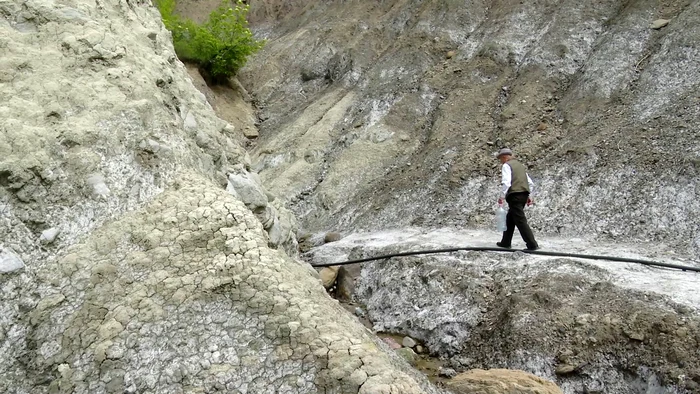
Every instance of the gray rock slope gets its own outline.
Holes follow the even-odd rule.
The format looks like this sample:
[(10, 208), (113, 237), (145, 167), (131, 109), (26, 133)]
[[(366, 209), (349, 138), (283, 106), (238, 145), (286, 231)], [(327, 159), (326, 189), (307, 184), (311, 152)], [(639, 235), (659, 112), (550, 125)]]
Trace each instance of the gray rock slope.
[[(395, 258), (365, 263), (355, 281), (354, 300), (363, 303), (376, 331), (414, 337), (433, 354), (447, 360), (447, 366), (459, 371), (477, 368), (504, 368), (521, 369), (556, 382), (566, 394), (599, 392), (609, 394), (662, 393), (697, 393), (700, 387), (700, 319), (698, 314), (700, 279), (697, 274), (629, 264), (504, 253), (459, 252), (455, 253)], [(438, 231), (422, 233), (413, 228), (394, 231), (350, 235), (342, 240), (313, 249), (307, 255), (313, 263), (325, 263), (400, 252), (455, 247), (466, 239), (478, 243), (483, 234)], [(624, 245), (579, 245), (581, 249), (598, 248), (600, 254), (630, 252)], [(557, 240), (542, 239), (543, 247), (556, 247)]]
[[(160, 23), (158, 12), (147, 4), (122, 1), (103, 5), (80, 1), (58, 4), (47, 1), (0, 1), (0, 184), (0, 247), (11, 248), (17, 255), (36, 264), (68, 246), (106, 220), (143, 205), (161, 192), (180, 169), (194, 170), (224, 186), (229, 175), (236, 177), (246, 176), (247, 154), (234, 140), (235, 127), (217, 118), (202, 94), (194, 88), (183, 66), (174, 55), (168, 33)], [(253, 207), (271, 231), (271, 243), (292, 249), (294, 220), (281, 206), (274, 207), (266, 201)]]
[(291, 260), (280, 251), (269, 248), (267, 236), (259, 222), (240, 201), (197, 176), (183, 175), (181, 187), (164, 192), (146, 207), (98, 229), (59, 260), (40, 269), (0, 277), (0, 353), (0, 391), (4, 393), (138, 393), (218, 392), (237, 393), (438, 393), (392, 352), (386, 352), (375, 337), (328, 296), (306, 266)]
[[(696, 1), (509, 1), (304, 1), (285, 3), (273, 0), (252, 1), (256, 29), (269, 40), (265, 49), (250, 62), (240, 79), (260, 103), (261, 135), (253, 160), (266, 184), (292, 201), (305, 227), (314, 230), (446, 225), (476, 227), (490, 224), (498, 181), (496, 164), (491, 155), (501, 146), (511, 146), (529, 166), (538, 188), (531, 221), (538, 230), (561, 235), (593, 234), (618, 240), (640, 239), (671, 244), (686, 252), (700, 250), (698, 186), (700, 97), (700, 2)], [(651, 24), (660, 17), (671, 21), (664, 27), (655, 30)]]
[(119, 393), (240, 392), (409, 393), (438, 392), (388, 351), (329, 298), (310, 270), (286, 257), (281, 249), (295, 249), (294, 218), (272, 199), (249, 168), (250, 161), (235, 139), (241, 125), (230, 125), (217, 118), (201, 93), (197, 92), (173, 52), (169, 36), (151, 3), (136, 1), (0, 1), (0, 356), (0, 393)]

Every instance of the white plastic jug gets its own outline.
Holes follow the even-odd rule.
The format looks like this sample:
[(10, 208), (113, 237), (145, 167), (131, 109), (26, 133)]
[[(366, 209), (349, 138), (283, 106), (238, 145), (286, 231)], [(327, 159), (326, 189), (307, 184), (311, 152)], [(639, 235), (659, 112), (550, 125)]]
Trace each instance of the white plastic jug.
[(499, 205), (496, 211), (496, 230), (500, 232), (504, 232), (507, 228), (506, 219), (507, 212), (504, 208), (503, 205)]

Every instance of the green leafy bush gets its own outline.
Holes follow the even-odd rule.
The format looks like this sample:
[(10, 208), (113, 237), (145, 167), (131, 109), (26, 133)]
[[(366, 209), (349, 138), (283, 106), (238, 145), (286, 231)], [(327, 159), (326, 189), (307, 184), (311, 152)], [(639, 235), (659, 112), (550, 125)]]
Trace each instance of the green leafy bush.
[(223, 82), (235, 74), (245, 63), (248, 57), (263, 47), (264, 41), (256, 40), (248, 27), (246, 16), (250, 7), (239, 0), (233, 7), (229, 6), (228, 0), (224, 0), (219, 7), (210, 14), (208, 20), (201, 25), (175, 14), (175, 0), (157, 0), (156, 4), (161, 14), (165, 27), (172, 32), (174, 48), (179, 58), (184, 61), (190, 61), (198, 64), (204, 77), (215, 83)]

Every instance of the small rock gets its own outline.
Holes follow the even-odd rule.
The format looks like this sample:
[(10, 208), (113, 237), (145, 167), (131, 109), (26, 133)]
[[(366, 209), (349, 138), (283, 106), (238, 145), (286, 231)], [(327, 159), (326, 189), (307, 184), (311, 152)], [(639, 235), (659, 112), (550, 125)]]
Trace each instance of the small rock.
[(402, 347), (397, 341), (390, 337), (389, 337), (382, 338), (382, 340), (389, 345), (388, 346), (392, 349), (397, 350), (402, 348)]
[(60, 232), (60, 230), (54, 227), (53, 227), (43, 231), (39, 239), (41, 243), (49, 244), (54, 242), (57, 236)]
[(152, 139), (148, 139), (142, 140), (139, 144), (139, 148), (144, 151), (150, 153), (154, 153), (158, 152), (161, 148), (160, 144), (156, 141)]
[(685, 327), (681, 327), (675, 331), (676, 336), (680, 337), (681, 338), (686, 338), (688, 335), (689, 330)]
[(643, 341), (645, 337), (643, 333), (635, 332), (628, 332), (627, 334), (629, 338), (635, 340), (639, 341)]
[(0, 273), (7, 273), (23, 269), (25, 265), (21, 258), (14, 254), (12, 250), (0, 248)]
[(457, 375), (457, 371), (451, 368), (440, 367), (439, 370), (438, 375), (442, 377), (452, 378)]
[(267, 207), (268, 203), (268, 198), (262, 186), (253, 173), (241, 172), (236, 174), (234, 173), (229, 174), (228, 179), (228, 185), (226, 190), (231, 194), (240, 198), (247, 207), (252, 210)]
[(559, 365), (554, 372), (558, 375), (564, 375), (569, 374), (575, 371), (576, 367), (569, 364), (561, 364), (563, 365)]
[(582, 326), (587, 325), (590, 321), (592, 317), (592, 315), (590, 314), (584, 314), (577, 316), (575, 319), (576, 324), (580, 326)]
[(540, 123), (537, 128), (537, 131), (543, 131), (547, 130), (548, 126), (546, 123)]
[(449, 59), (453, 58), (456, 54), (456, 52), (454, 51), (448, 51), (446, 54), (446, 58)]
[(192, 131), (196, 130), (198, 125), (198, 124), (194, 115), (192, 112), (188, 112), (184, 120), (184, 126), (185, 130)]
[(560, 351), (557, 357), (558, 360), (563, 363), (566, 363), (569, 359), (575, 353), (569, 349), (565, 349), (561, 351)]
[(356, 307), (354, 311), (355, 315), (361, 318), (363, 318), (366, 316), (366, 312), (361, 308), (360, 307)]
[(110, 190), (107, 186), (104, 179), (103, 174), (95, 173), (88, 176), (86, 182), (93, 188), (93, 192), (97, 195), (104, 198), (110, 194)]
[(246, 127), (243, 131), (243, 135), (247, 138), (250, 139), (254, 139), (259, 137), (259, 133), (257, 129), (255, 128), (250, 127)]
[(415, 340), (407, 336), (403, 338), (402, 343), (403, 346), (408, 348), (412, 348), (416, 346), (417, 344)]
[(494, 144), (494, 142), (492, 141), (488, 141), (485, 143), (489, 146), (493, 146)]
[(235, 131), (235, 127), (229, 123), (227, 122), (222, 129), (223, 132), (230, 135), (234, 133)]
[(401, 348), (396, 350), (396, 352), (410, 364), (415, 366), (415, 365), (417, 361), (417, 356), (415, 352), (412, 349), (408, 348)]
[(326, 234), (324, 238), (324, 242), (327, 243), (339, 241), (341, 238), (342, 240), (342, 236), (340, 233), (334, 232), (330, 232)]
[(415, 351), (419, 354), (424, 354), (426, 349), (422, 346), (421, 345), (417, 345), (415, 348)]
[(603, 384), (599, 382), (594, 382), (596, 383), (592, 383), (589, 385), (584, 386), (584, 392), (587, 394), (602, 394), (606, 391), (604, 391), (604, 386)]
[(204, 149), (208, 149), (212, 147), (213, 141), (211, 137), (205, 132), (200, 130), (196, 132), (195, 138), (195, 142), (200, 148)]
[(671, 20), (663, 19), (658, 19), (656, 20), (651, 23), (650, 28), (657, 30), (662, 28), (668, 25), (670, 21)]
[(324, 267), (319, 273), (323, 286), (327, 289), (331, 288), (335, 282), (338, 274), (339, 267)]

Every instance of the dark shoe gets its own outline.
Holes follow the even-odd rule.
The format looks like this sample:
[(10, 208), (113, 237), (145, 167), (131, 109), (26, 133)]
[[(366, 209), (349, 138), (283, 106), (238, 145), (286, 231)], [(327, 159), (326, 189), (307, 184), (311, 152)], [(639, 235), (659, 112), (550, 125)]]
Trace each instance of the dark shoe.
[(504, 248), (510, 249), (511, 247), (511, 245), (507, 245), (501, 242), (497, 242), (497, 246)]
[(535, 251), (540, 249), (541, 248), (537, 245), (533, 246), (528, 246), (527, 245), (526, 250), (531, 251)]

